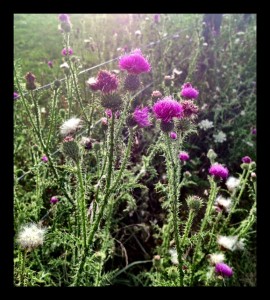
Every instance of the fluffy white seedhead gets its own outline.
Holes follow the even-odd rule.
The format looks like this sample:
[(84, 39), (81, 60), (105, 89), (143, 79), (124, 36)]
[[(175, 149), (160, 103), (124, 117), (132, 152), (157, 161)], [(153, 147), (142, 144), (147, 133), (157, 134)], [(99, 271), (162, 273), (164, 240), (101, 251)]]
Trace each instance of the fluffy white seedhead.
[(66, 136), (75, 133), (81, 126), (82, 120), (78, 118), (72, 118), (64, 122), (60, 128), (60, 132), (62, 136)]
[(232, 176), (231, 176), (227, 179), (226, 183), (226, 187), (227, 185), (228, 190), (232, 192), (233, 191), (238, 187), (240, 183), (240, 179), (238, 179)]
[(19, 232), (18, 235), (17, 241), (22, 248), (24, 249), (31, 250), (43, 244), (46, 231), (46, 228), (42, 228), (38, 226), (38, 225), (34, 223), (30, 223), (23, 226)]
[(179, 262), (178, 261), (177, 253), (176, 249), (170, 249), (169, 252), (171, 256), (171, 262), (176, 265), (178, 265)]
[(225, 255), (222, 253), (213, 253), (215, 254), (210, 254), (209, 256), (209, 260), (212, 265), (214, 265), (218, 263), (224, 262), (225, 260)]
[(224, 248), (232, 251), (239, 250), (243, 250), (244, 248), (244, 239), (240, 239), (239, 241), (237, 236), (219, 236), (217, 240), (217, 243)]
[(227, 199), (221, 196), (218, 196), (216, 200), (215, 201), (215, 206), (218, 206), (219, 207), (226, 212), (229, 212), (231, 208), (232, 204), (232, 200), (229, 198), (227, 198)]

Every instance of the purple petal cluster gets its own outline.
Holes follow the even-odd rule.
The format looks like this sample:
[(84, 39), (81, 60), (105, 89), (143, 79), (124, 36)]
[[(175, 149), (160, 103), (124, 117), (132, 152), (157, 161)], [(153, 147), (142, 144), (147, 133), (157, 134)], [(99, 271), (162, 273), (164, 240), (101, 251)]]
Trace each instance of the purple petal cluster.
[(209, 169), (209, 173), (214, 176), (217, 177), (224, 179), (228, 178), (229, 172), (227, 168), (222, 166), (221, 164), (216, 163), (212, 165)]
[(184, 113), (184, 117), (188, 118), (192, 116), (196, 116), (198, 112), (199, 109), (197, 105), (194, 104), (192, 100), (185, 100), (181, 102), (182, 107), (183, 105)]
[(171, 132), (170, 135), (171, 139), (175, 140), (176, 138), (177, 140), (177, 133), (173, 132)]
[(156, 102), (153, 107), (153, 110), (157, 119), (161, 119), (164, 122), (170, 122), (174, 117), (178, 118), (182, 118), (184, 110), (181, 104), (179, 103), (171, 97), (164, 97), (164, 98)]
[(232, 268), (230, 268), (227, 264), (223, 263), (217, 263), (215, 266), (215, 272), (223, 277), (231, 277), (233, 275), (233, 271)]
[(59, 202), (59, 200), (56, 196), (52, 196), (54, 197), (51, 197), (50, 202), (52, 204), (57, 204), (55, 203)]
[(44, 155), (45, 156), (42, 156), (41, 160), (46, 163), (48, 162), (48, 157)]
[(149, 72), (151, 69), (150, 63), (148, 61), (142, 54), (140, 49), (135, 49), (131, 54), (125, 55), (120, 58), (119, 63), (119, 68), (122, 70), (126, 70), (128, 73), (133, 74), (139, 74), (147, 72)]
[(61, 52), (61, 53), (63, 56), (67, 56), (67, 54), (72, 55), (74, 53), (72, 48), (69, 47), (67, 52), (67, 48), (63, 48)]
[(245, 163), (249, 164), (250, 162), (251, 164), (252, 160), (249, 156), (246, 156), (242, 158), (242, 162)]
[(183, 151), (181, 151), (178, 156), (181, 161), (187, 161), (189, 158), (189, 156), (187, 152)]
[(59, 14), (58, 18), (60, 22), (69, 23), (70, 23), (70, 20), (68, 15), (66, 14)]
[(149, 108), (145, 107), (146, 108), (141, 108), (137, 107), (134, 112), (133, 115), (133, 119), (135, 120), (139, 127), (146, 127), (151, 125), (151, 123), (149, 119)]
[(16, 100), (20, 97), (18, 93), (14, 92), (14, 100)]
[(98, 74), (96, 79), (90, 78), (88, 82), (90, 88), (95, 91), (99, 90), (104, 94), (113, 92), (114, 91), (118, 88), (118, 79), (116, 75), (111, 73), (108, 71), (104, 70), (100, 70)]
[(47, 63), (50, 68), (54, 67), (53, 66), (53, 62), (52, 61), (48, 61), (48, 63)]
[(182, 96), (188, 99), (195, 99), (197, 98), (199, 94), (198, 90), (194, 89), (190, 83), (185, 83), (182, 87), (181, 96)]

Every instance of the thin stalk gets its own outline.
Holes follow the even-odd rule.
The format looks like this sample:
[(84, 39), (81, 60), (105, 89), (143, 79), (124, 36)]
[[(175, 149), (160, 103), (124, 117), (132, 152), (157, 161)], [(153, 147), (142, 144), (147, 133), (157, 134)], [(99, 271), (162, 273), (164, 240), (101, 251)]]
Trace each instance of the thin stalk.
[(170, 196), (172, 196), (173, 210), (173, 216), (174, 234), (177, 253), (178, 259), (178, 269), (180, 282), (180, 286), (183, 286), (184, 273), (182, 268), (183, 264), (182, 257), (182, 253), (180, 245), (179, 234), (179, 223), (178, 210), (178, 206), (177, 187), (178, 185), (176, 181), (176, 168), (173, 157), (171, 146), (171, 141), (168, 134), (166, 134), (167, 143), (169, 158), (171, 161), (171, 168), (173, 179), (172, 177), (172, 182), (170, 183), (170, 187), (173, 191), (172, 195), (170, 192)]
[(36, 261), (37, 261), (39, 266), (42, 271), (44, 271), (44, 268), (38, 256), (37, 251), (35, 248), (34, 251), (33, 250), (34, 254), (34, 255), (36, 259)]
[(91, 229), (88, 240), (87, 246), (83, 254), (82, 259), (75, 277), (75, 286), (77, 286), (79, 281), (79, 277), (83, 269), (85, 262), (87, 256), (91, 245), (93, 241), (94, 235), (98, 227), (104, 212), (104, 210), (107, 205), (109, 198), (109, 191), (111, 183), (111, 179), (113, 162), (114, 139), (114, 130), (115, 114), (113, 113), (112, 115), (110, 133), (109, 157), (108, 167), (107, 182), (106, 180), (105, 194), (104, 201)]
[(52, 107), (52, 119), (50, 123), (50, 127), (48, 137), (46, 146), (48, 150), (49, 149), (50, 141), (51, 141), (51, 137), (53, 129), (54, 128), (55, 130), (56, 116), (56, 104), (57, 94), (57, 90), (54, 90), (53, 104)]
[(82, 172), (80, 165), (80, 162), (77, 162), (77, 174), (79, 181), (79, 206), (81, 209), (82, 226), (83, 236), (83, 241), (84, 249), (86, 250), (87, 245), (86, 232), (86, 211), (85, 196), (85, 192), (83, 183)]
[(183, 236), (180, 243), (180, 248), (184, 247), (185, 245), (186, 240), (190, 231), (192, 224), (195, 214), (196, 213), (192, 210), (190, 210), (189, 213), (188, 219), (186, 224)]
[(26, 250), (23, 250), (23, 253), (21, 253), (21, 265), (20, 280), (20, 285), (23, 286), (24, 286), (24, 282), (25, 268), (26, 252)]

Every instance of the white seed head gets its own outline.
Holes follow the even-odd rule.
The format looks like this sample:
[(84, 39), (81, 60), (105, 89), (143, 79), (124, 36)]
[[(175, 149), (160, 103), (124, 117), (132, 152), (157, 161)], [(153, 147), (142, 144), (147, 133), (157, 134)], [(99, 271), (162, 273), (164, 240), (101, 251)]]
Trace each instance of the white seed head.
[(63, 123), (61, 127), (60, 126), (60, 131), (61, 135), (66, 136), (70, 134), (73, 134), (77, 129), (81, 128), (81, 119), (77, 118), (72, 118)]
[(238, 187), (240, 183), (240, 179), (238, 179), (232, 176), (231, 176), (227, 179), (226, 183), (226, 187), (227, 185), (228, 190), (232, 192), (233, 191)]
[(223, 209), (227, 212), (229, 212), (232, 205), (232, 200), (229, 198), (227, 198), (227, 199), (221, 196), (218, 196), (215, 201), (215, 205), (222, 208)]
[(179, 261), (178, 263), (178, 258), (176, 249), (173, 249), (173, 248), (169, 250), (169, 252), (171, 256), (171, 262), (176, 265), (178, 265)]
[(244, 248), (244, 239), (240, 239), (239, 241), (237, 236), (219, 236), (217, 240), (217, 243), (224, 248), (232, 251), (237, 250), (243, 250)]
[(46, 228), (42, 228), (38, 226), (38, 225), (34, 223), (30, 223), (23, 226), (20, 230), (18, 234), (17, 241), (22, 248), (25, 249), (31, 250), (43, 244), (46, 231)]
[(65, 69), (69, 69), (69, 66), (66, 61), (65, 63), (61, 64), (60, 67), (61, 68)]
[(224, 262), (225, 260), (225, 255), (222, 253), (213, 253), (215, 254), (210, 254), (209, 256), (209, 260), (212, 265), (214, 265), (218, 263)]

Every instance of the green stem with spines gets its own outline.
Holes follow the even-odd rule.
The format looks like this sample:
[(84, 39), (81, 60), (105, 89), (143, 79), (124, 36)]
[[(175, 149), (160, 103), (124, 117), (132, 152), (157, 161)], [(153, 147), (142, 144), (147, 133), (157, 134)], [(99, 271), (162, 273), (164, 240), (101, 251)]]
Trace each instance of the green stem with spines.
[(87, 241), (86, 234), (87, 236), (86, 227), (86, 210), (85, 197), (85, 193), (82, 175), (82, 171), (81, 169), (80, 162), (78, 162), (76, 163), (77, 167), (77, 174), (79, 182), (79, 199), (78, 204), (81, 210), (82, 226), (83, 236), (83, 240), (84, 250), (86, 249), (87, 245)]
[(107, 182), (106, 180), (105, 194), (103, 202), (100, 210), (95, 220), (92, 228), (91, 229), (88, 240), (87, 246), (84, 252), (77, 272), (75, 278), (75, 285), (77, 286), (79, 281), (79, 277), (83, 269), (85, 262), (87, 256), (94, 237), (94, 235), (99, 225), (104, 212), (104, 210), (107, 205), (109, 199), (109, 195), (111, 180), (113, 161), (114, 139), (114, 130), (115, 114), (113, 113), (112, 115), (110, 133), (109, 157), (108, 167)]
[(48, 150), (50, 145), (51, 139), (51, 134), (52, 136), (53, 127), (55, 130), (56, 118), (56, 104), (57, 94), (57, 90), (54, 90), (53, 104), (52, 107), (52, 119), (50, 123), (49, 133), (48, 135), (47, 142), (46, 146)]
[(183, 236), (180, 243), (180, 248), (184, 247), (185, 245), (185, 243), (191, 228), (195, 214), (194, 210), (190, 210), (189, 213), (188, 220), (187, 220)]
[(176, 168), (172, 152), (171, 145), (171, 141), (168, 133), (165, 133), (167, 144), (168, 149), (167, 154), (171, 163), (172, 180), (171, 181), (171, 176), (169, 176), (170, 180), (170, 189), (172, 189), (172, 194), (170, 191), (170, 196), (172, 197), (173, 209), (173, 217), (174, 235), (177, 253), (178, 259), (178, 269), (180, 282), (180, 286), (183, 286), (183, 282), (184, 276), (183, 268), (182, 253), (180, 245), (179, 226), (179, 220), (178, 211), (179, 207), (178, 202), (178, 195), (177, 189), (178, 185), (176, 181), (176, 174), (177, 168)]

